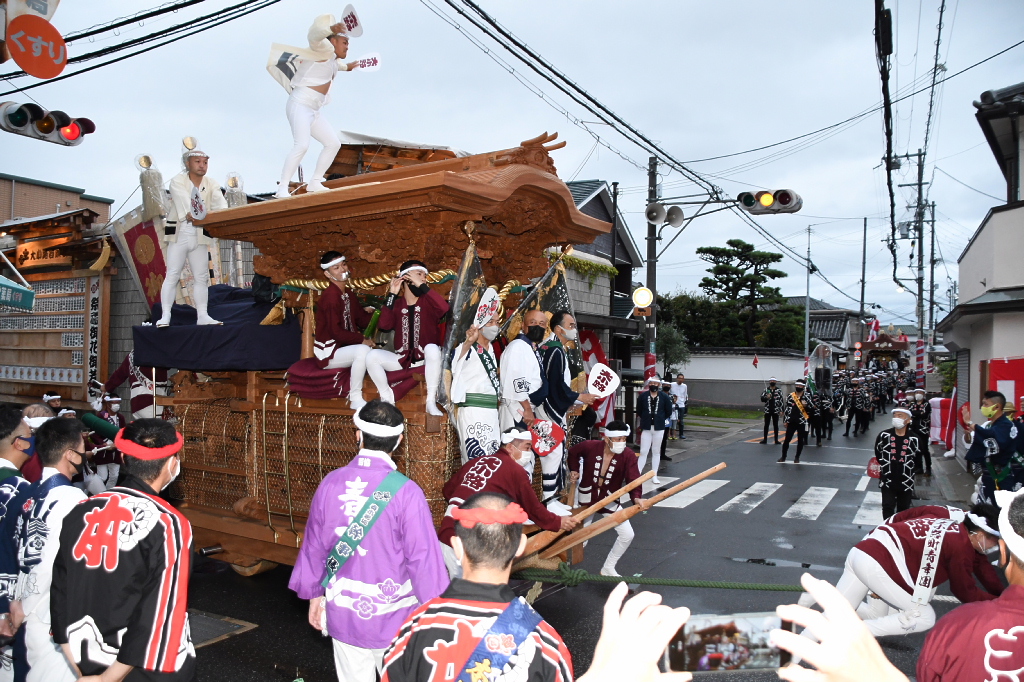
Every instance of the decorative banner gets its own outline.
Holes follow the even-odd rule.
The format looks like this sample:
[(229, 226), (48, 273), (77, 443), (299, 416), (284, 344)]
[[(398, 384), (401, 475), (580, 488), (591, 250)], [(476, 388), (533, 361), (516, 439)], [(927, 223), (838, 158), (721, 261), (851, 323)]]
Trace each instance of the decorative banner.
[(24, 14), (11, 20), (7, 27), (7, 39), (6, 46), (12, 58), (28, 74), (41, 79), (47, 79), (59, 76), (67, 64), (67, 52), (65, 42), (58, 30), (43, 17), (33, 14)]
[(34, 269), (56, 266), (69, 266), (73, 263), (70, 255), (62, 255), (60, 251), (52, 248), (69, 242), (70, 237), (59, 237), (26, 241), (19, 241), (16, 248), (15, 262), (18, 269), (23, 272)]
[(620, 377), (606, 365), (601, 363), (597, 363), (590, 372), (588, 380), (588, 392), (595, 394), (599, 397), (603, 398), (614, 394), (621, 382)]
[(99, 375), (100, 317), (100, 297), (101, 281), (99, 277), (88, 277), (87, 282), (87, 340), (86, 351), (87, 355), (86, 372), (86, 379), (88, 383), (99, 379)]
[(548, 455), (564, 442), (565, 438), (565, 431), (559, 425), (547, 420), (537, 420), (532, 424), (530, 428), (532, 439), (532, 449), (537, 455), (542, 457)]
[(346, 33), (349, 37), (360, 37), (363, 33), (362, 23), (357, 15), (353, 5), (349, 4), (345, 8), (339, 21), (345, 25)]
[(207, 212), (205, 203), (202, 198), (201, 194), (198, 187), (193, 186), (191, 190), (189, 209), (192, 220), (201, 220), (205, 219)]
[(160, 294), (166, 271), (166, 266), (153, 220), (149, 220), (135, 225), (121, 234), (127, 248), (127, 253), (130, 257), (148, 306), (150, 310), (160, 299)]
[(482, 328), (494, 315), (497, 311), (500, 305), (500, 301), (496, 290), (487, 287), (483, 292), (473, 320), (473, 325)]
[[(590, 329), (582, 329), (579, 333), (579, 344), (586, 370), (590, 372), (597, 364), (607, 364), (607, 359), (600, 341), (596, 333)], [(596, 426), (605, 426), (614, 419), (615, 397), (613, 393), (605, 398), (599, 398), (593, 403), (593, 408), (598, 417)]]
[(380, 53), (369, 53), (358, 59), (358, 71), (374, 72), (379, 70), (381, 65)]

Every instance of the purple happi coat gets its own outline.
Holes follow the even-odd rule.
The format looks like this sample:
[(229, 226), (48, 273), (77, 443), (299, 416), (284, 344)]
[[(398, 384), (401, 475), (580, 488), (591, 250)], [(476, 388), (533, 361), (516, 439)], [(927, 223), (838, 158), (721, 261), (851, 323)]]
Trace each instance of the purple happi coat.
[[(414, 481), (408, 481), (398, 492), (358, 547), (357, 553), (342, 566), (326, 588), (328, 632), (332, 638), (356, 647), (374, 649), (387, 647), (405, 620), (416, 607), (440, 595), (450, 584), (424, 493)], [(390, 457), (382, 452), (360, 450), (351, 463), (328, 474), (318, 488), (313, 498), (303, 540), (288, 586), (304, 600), (326, 595), (321, 583), (327, 574), (326, 559), (367, 499), (395, 466)]]

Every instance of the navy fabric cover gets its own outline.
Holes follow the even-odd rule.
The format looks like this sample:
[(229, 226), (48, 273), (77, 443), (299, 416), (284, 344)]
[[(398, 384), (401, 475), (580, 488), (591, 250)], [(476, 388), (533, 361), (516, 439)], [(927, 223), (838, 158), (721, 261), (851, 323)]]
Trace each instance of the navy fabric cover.
[[(225, 285), (214, 285), (209, 288), (208, 313), (224, 325), (196, 326), (196, 312), (193, 307), (175, 304), (172, 310), (171, 327), (139, 326), (133, 327), (135, 359), (137, 365), (200, 371), (260, 371), (285, 370), (299, 360), (301, 349), (301, 326), (296, 316), (289, 314), (281, 325), (259, 325), (273, 305), (256, 302), (250, 289), (241, 289)], [(159, 304), (154, 307), (152, 320), (159, 319), (162, 311)]]

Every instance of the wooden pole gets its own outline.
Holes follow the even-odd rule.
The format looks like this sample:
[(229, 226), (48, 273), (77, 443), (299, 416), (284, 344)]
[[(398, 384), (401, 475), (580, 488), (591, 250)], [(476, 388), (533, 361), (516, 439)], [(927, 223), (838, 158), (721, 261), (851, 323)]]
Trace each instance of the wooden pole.
[[(654, 476), (654, 472), (650, 471), (597, 502), (584, 509), (573, 516), (580, 523), (601, 509), (642, 484)], [(523, 556), (528, 556), (539, 551), (562, 535), (565, 531), (541, 531), (528, 538), (526, 549)]]
[[(607, 517), (567, 536), (540, 552), (540, 559), (547, 559), (555, 556), (630, 519), (641, 511), (640, 507), (635, 505), (623, 508)], [(649, 499), (652, 506), (670, 497), (704, 479), (726, 468), (726, 464), (723, 462)]]

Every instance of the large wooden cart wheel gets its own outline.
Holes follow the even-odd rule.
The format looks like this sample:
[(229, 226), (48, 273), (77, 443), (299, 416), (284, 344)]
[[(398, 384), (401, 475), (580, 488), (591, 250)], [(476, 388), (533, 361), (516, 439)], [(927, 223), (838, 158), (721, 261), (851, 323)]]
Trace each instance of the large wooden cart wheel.
[(277, 567), (277, 563), (270, 561), (261, 559), (256, 563), (250, 566), (241, 566), (234, 564), (230, 564), (232, 569), (238, 574), (248, 578), (270, 570)]

